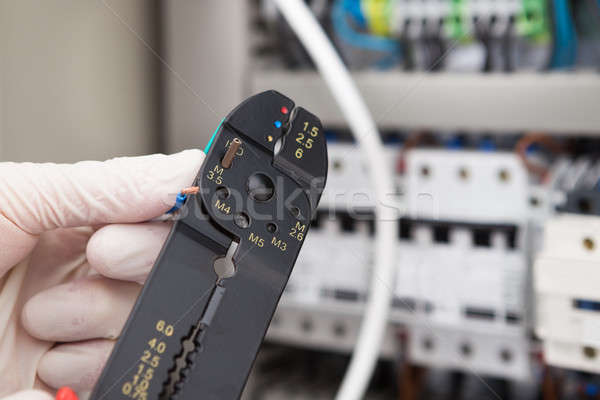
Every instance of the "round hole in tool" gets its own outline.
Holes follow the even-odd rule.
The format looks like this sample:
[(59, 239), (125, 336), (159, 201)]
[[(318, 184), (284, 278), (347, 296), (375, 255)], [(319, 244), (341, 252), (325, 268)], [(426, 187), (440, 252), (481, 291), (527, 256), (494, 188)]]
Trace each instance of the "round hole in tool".
[(332, 165), (333, 169), (337, 171), (341, 171), (343, 166), (343, 164), (341, 160), (335, 159), (334, 161), (333, 159)]
[(459, 176), (461, 180), (467, 180), (469, 177), (469, 172), (467, 168), (465, 167), (461, 167), (459, 170)]
[(223, 200), (227, 199), (230, 195), (230, 192), (228, 188), (223, 186), (219, 186), (218, 188), (217, 186), (216, 193), (217, 197)]
[(301, 213), (299, 208), (294, 206), (293, 206), (289, 208), (290, 213), (296, 218), (300, 218), (301, 217)]
[(430, 176), (431, 175), (431, 171), (429, 167), (430, 166), (425, 165), (423, 166), (421, 166), (420, 171), (421, 176), (425, 178)]
[(278, 229), (277, 225), (274, 223), (267, 223), (266, 228), (269, 233), (275, 233)]
[(593, 239), (589, 237), (587, 237), (583, 239), (583, 247), (590, 251), (594, 250), (595, 246), (595, 243)]
[(273, 197), (275, 190), (273, 181), (266, 175), (262, 173), (255, 173), (248, 178), (247, 185), (247, 189), (248, 193), (253, 200), (258, 201), (264, 202), (269, 200)]
[(589, 359), (593, 359), (596, 358), (597, 354), (597, 352), (595, 348), (590, 346), (584, 346), (582, 350), (585, 357)]
[(244, 229), (249, 227), (250, 223), (250, 218), (247, 214), (243, 212), (239, 212), (234, 215), (234, 221), (237, 226)]

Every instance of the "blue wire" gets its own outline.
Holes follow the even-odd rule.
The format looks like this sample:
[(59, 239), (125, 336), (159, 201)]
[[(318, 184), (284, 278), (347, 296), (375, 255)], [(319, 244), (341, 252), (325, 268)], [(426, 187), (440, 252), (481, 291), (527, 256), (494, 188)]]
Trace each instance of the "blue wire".
[[(331, 16), (334, 30), (340, 38), (352, 46), (374, 51), (388, 53), (392, 53), (397, 56), (400, 52), (400, 46), (395, 40), (384, 38), (373, 35), (358, 32), (354, 30), (348, 21), (348, 17), (356, 17), (357, 10), (356, 6), (357, 0), (336, 0), (333, 7)], [(352, 18), (361, 26), (361, 19)]]
[(487, 139), (482, 139), (478, 146), (481, 151), (492, 152), (496, 150), (496, 146), (493, 140), (486, 138)]
[(362, 11), (361, 4), (360, 0), (343, 0), (343, 8), (352, 15), (355, 22), (362, 28), (367, 28), (367, 23), (366, 19)]
[(171, 214), (180, 209), (184, 203), (187, 198), (187, 195), (185, 194), (179, 193), (176, 198), (176, 200), (175, 204), (170, 210), (165, 213), (167, 214)]
[(569, 0), (553, 0), (554, 16), (554, 43), (551, 64), (552, 68), (569, 68), (575, 64), (577, 52), (577, 38), (574, 24), (569, 5)]
[(593, 397), (597, 396), (600, 391), (597, 385), (591, 383), (587, 383), (585, 387), (585, 391), (587, 395)]

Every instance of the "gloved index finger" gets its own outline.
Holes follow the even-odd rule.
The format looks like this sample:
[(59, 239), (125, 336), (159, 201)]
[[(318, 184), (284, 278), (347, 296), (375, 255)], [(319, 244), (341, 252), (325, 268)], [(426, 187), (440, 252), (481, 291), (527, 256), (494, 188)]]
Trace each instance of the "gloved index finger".
[(2, 253), (0, 260), (0, 275), (17, 263), (32, 249), (40, 233), (60, 227), (72, 227), (111, 223), (130, 223), (148, 220), (160, 215), (170, 209), (177, 193), (181, 188), (191, 184), (205, 156), (200, 150), (188, 150), (169, 156), (158, 154), (139, 157), (117, 158), (103, 162), (89, 161), (71, 164), (0, 163), (0, 246)]
[(117, 158), (103, 162), (87, 161), (71, 164), (0, 163), (0, 210), (5, 218), (27, 233), (38, 234), (44, 231), (61, 227), (70, 227), (119, 222), (124, 223), (138, 222), (153, 218), (168, 210), (172, 205), (167, 200), (167, 194), (175, 195), (181, 188), (190, 184), (194, 178), (203, 160), (203, 154), (198, 150), (189, 150), (169, 156), (158, 154), (146, 156)]

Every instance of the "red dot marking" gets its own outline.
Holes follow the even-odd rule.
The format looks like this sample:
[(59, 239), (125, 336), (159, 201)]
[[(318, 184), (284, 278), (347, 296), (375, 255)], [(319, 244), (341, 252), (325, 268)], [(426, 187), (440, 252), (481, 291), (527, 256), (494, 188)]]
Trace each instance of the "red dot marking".
[(284, 106), (282, 106), (281, 109), (281, 113), (286, 114), (289, 112), (288, 108)]
[(58, 391), (56, 395), (55, 400), (78, 400), (78, 398), (76, 394), (73, 390), (68, 387), (63, 387), (58, 390)]

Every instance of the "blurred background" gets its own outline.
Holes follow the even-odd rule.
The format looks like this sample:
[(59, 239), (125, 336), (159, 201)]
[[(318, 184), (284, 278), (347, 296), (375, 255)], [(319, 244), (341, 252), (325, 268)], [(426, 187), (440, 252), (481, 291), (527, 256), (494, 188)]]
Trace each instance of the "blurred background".
[[(312, 0), (307, 1), (349, 68), (373, 114), (386, 146), (381, 158), (395, 175), (399, 213), (397, 281), (381, 284), (395, 295), (387, 333), (367, 399), (600, 399), (600, 30), (599, 0)], [(335, 102), (305, 51), (270, 0), (101, 0), (0, 0), (0, 161), (69, 162), (203, 147), (220, 120), (245, 97), (266, 89), (277, 89), (320, 117), (327, 131), (330, 164), (327, 188), (248, 385), (246, 399), (325, 399), (334, 397), (355, 343), (372, 274), (374, 205), (368, 169)]]

